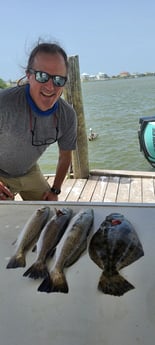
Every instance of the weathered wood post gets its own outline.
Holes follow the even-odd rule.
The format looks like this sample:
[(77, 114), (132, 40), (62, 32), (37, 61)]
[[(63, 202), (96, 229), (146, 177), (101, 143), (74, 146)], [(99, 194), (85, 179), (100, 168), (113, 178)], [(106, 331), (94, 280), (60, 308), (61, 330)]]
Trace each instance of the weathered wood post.
[(88, 149), (88, 144), (85, 124), (84, 111), (82, 97), (82, 93), (80, 75), (79, 65), (79, 61), (78, 56), (72, 56), (68, 58), (69, 63), (68, 80), (64, 89), (64, 98), (67, 102), (71, 104), (75, 110), (77, 115), (78, 128), (77, 129), (77, 147), (75, 151), (73, 151), (72, 158), (72, 167), (74, 178), (87, 178), (89, 174), (89, 170)]

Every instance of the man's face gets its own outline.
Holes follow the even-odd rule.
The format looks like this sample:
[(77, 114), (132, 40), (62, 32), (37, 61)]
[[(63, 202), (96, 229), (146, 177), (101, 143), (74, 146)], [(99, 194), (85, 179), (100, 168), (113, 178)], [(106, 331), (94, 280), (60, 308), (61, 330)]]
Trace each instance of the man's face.
[[(48, 110), (49, 109), (54, 105), (61, 95), (63, 90), (63, 87), (61, 87), (55, 86), (51, 78), (46, 82), (45, 83), (41, 83), (35, 80), (35, 75), (28, 72), (27, 77), (29, 81), (30, 89), (30, 94), (33, 100), (38, 107), (40, 109), (44, 111)], [(35, 58), (33, 64), (32, 68), (33, 70), (45, 72), (51, 75), (58, 75), (66, 77), (67, 75), (67, 71), (64, 59), (63, 58), (60, 54), (38, 53)]]

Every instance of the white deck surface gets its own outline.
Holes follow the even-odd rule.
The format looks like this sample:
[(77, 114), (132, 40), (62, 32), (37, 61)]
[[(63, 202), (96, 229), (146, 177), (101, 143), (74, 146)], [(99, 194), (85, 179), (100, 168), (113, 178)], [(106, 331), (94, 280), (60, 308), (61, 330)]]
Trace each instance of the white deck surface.
[[(7, 262), (14, 250), (12, 243), (16, 238), (23, 226), (34, 210), (47, 204), (37, 203), (0, 202), (0, 318), (0, 345), (7, 345), (121, 345), (154, 345), (155, 339), (155, 205), (134, 204), (126, 205), (116, 204), (70, 203), (65, 205), (69, 206), (76, 212), (84, 208), (93, 207), (95, 216), (93, 231), (97, 229), (106, 216), (112, 212), (119, 212), (124, 214), (134, 225), (144, 249), (145, 255), (136, 262), (125, 268), (121, 272), (136, 288), (119, 297), (105, 295), (97, 290), (97, 286), (101, 271), (98, 267), (89, 257), (87, 252), (71, 267), (66, 270), (66, 275), (69, 287), (69, 294), (53, 293), (47, 294), (42, 292), (38, 292), (37, 287), (42, 283), (23, 276), (24, 271), (35, 261), (36, 254), (28, 251), (26, 268), (6, 269)], [(57, 207), (63, 207), (64, 203), (57, 203)], [(49, 207), (54, 208), (54, 203), (48, 203)]]

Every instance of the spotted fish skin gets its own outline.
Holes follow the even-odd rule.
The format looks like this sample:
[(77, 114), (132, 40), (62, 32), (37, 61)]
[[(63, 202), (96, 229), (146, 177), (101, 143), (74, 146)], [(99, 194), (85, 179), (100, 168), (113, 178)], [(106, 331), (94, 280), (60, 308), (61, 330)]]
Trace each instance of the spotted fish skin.
[(8, 263), (6, 268), (11, 269), (9, 268), (25, 267), (26, 263), (26, 252), (33, 243), (36, 239), (37, 240), (40, 234), (42, 229), (46, 223), (50, 215), (50, 208), (48, 207), (44, 207), (35, 211), (27, 221), (19, 235), (16, 242), (16, 249), (14, 254), (10, 259)]
[(144, 251), (141, 243), (135, 230), (133, 226), (122, 214), (118, 213), (112, 213), (106, 217), (106, 218), (101, 224), (99, 228), (92, 237), (88, 249), (90, 258), (100, 267), (103, 271), (99, 280), (98, 289), (104, 293), (117, 296), (120, 296), (135, 287), (131, 284), (119, 274), (119, 270), (131, 264), (137, 260), (144, 255)]
[(45, 225), (41, 233), (36, 246), (37, 246), (37, 255), (36, 260), (31, 266), (23, 275), (33, 279), (45, 278), (48, 274), (48, 268), (46, 262), (49, 255), (51, 256), (55, 250), (58, 243), (63, 235), (72, 216), (72, 210), (69, 208), (61, 208), (63, 209), (54, 210), (56, 211), (55, 215), (51, 218), (49, 220)]
[(80, 212), (73, 217), (72, 222), (69, 226), (64, 235), (65, 237), (59, 247), (56, 251), (56, 257), (54, 266), (51, 271), (47, 278), (46, 277), (38, 288), (38, 291), (50, 293), (51, 292), (55, 292), (68, 293), (69, 289), (64, 270), (65, 267), (68, 267), (78, 260), (81, 255), (87, 248), (87, 239), (91, 229), (92, 223), (93, 225), (94, 214), (92, 209), (87, 209)]

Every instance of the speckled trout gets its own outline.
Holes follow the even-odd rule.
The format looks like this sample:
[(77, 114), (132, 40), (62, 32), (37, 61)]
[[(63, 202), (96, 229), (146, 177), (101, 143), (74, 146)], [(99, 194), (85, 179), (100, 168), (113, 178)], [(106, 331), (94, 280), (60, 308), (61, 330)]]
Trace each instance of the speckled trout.
[(54, 266), (48, 277), (44, 279), (44, 280), (38, 288), (38, 291), (46, 292), (48, 293), (53, 292), (57, 292), (68, 293), (69, 290), (67, 281), (64, 272), (64, 268), (70, 266), (79, 259), (82, 253), (86, 250), (87, 246), (87, 239), (91, 229), (92, 223), (93, 225), (94, 214), (92, 209), (87, 209), (80, 212), (73, 217), (56, 251), (55, 257), (55, 261)]
[(34, 241), (38, 239), (39, 236), (41, 231), (46, 223), (50, 215), (50, 209), (49, 207), (45, 207), (37, 210), (36, 210), (28, 220), (19, 235), (16, 242), (16, 249), (14, 254), (9, 261), (6, 268), (10, 268), (25, 267), (26, 263), (26, 253), (27, 251), (34, 242)]
[(44, 227), (41, 233), (36, 246), (37, 246), (37, 255), (36, 260), (30, 268), (22, 275), (27, 276), (34, 279), (43, 278), (47, 276), (48, 272), (48, 268), (46, 264), (46, 263), (48, 256), (52, 256), (53, 252), (54, 252), (57, 245), (64, 233), (71, 218), (72, 214), (73, 213), (71, 209), (67, 208), (63, 208), (61, 209), (55, 210), (56, 214), (50, 219), (49, 220)]

